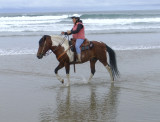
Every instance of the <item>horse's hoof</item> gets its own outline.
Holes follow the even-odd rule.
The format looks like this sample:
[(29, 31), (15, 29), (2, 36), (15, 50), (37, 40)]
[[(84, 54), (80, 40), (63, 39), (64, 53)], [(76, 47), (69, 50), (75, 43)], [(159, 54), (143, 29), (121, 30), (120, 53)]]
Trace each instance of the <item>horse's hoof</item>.
[(92, 82), (90, 80), (86, 83), (90, 84)]
[(64, 79), (62, 79), (61, 83), (64, 84)]

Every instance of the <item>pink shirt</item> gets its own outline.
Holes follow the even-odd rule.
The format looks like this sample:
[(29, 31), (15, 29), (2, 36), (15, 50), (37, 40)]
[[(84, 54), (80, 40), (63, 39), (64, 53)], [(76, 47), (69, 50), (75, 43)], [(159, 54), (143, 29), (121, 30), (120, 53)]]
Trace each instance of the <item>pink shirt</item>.
[[(78, 33), (74, 34), (72, 34), (73, 38), (78, 39), (85, 39), (85, 37), (84, 26), (83, 27)], [(77, 29), (78, 24), (82, 24), (83, 25), (81, 22), (76, 23), (73, 27), (73, 31)]]

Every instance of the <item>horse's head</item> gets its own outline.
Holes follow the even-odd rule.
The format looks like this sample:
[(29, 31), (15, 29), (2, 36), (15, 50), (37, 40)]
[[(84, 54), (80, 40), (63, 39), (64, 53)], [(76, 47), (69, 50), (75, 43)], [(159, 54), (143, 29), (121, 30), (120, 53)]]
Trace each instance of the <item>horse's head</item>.
[(50, 50), (52, 44), (51, 39), (51, 37), (46, 35), (45, 35), (40, 39), (39, 44), (39, 46), (37, 54), (37, 58), (40, 59), (44, 58), (42, 57), (45, 56), (46, 52), (49, 50)]

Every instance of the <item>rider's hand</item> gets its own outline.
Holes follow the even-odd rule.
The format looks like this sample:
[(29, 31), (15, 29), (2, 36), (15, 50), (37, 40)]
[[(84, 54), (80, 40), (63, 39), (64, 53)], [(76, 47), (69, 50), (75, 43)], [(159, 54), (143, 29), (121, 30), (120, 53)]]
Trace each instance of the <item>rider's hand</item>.
[(62, 35), (66, 34), (64, 33), (66, 32), (61, 32)]
[(70, 34), (71, 32), (72, 31), (67, 31), (67, 34)]

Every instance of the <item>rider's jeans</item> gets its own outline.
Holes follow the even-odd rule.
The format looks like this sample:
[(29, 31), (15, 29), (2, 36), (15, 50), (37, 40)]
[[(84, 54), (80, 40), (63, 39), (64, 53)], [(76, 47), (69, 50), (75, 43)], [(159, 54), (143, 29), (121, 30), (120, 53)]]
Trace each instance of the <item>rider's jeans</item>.
[(76, 39), (76, 43), (75, 47), (76, 45), (76, 50), (77, 54), (80, 54), (81, 52), (80, 47), (81, 45), (84, 41), (84, 39)]

